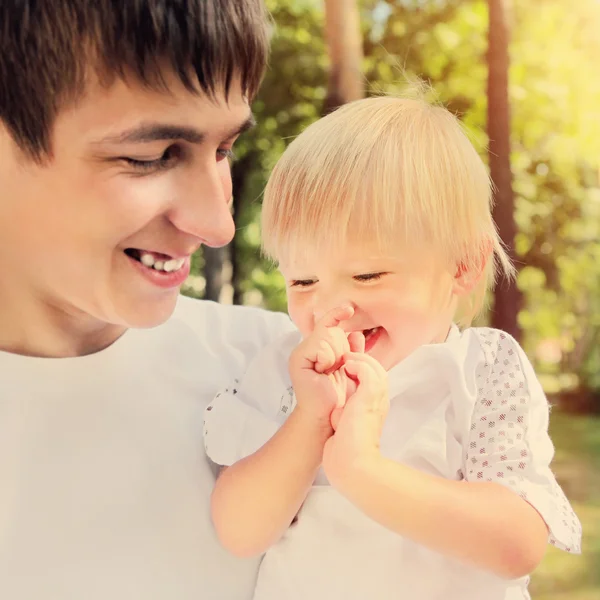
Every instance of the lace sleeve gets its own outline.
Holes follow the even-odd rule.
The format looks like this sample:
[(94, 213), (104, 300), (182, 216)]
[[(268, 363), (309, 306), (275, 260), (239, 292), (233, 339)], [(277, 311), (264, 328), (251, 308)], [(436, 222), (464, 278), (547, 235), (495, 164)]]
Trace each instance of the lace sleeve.
[(263, 349), (250, 363), (244, 376), (228, 388), (219, 392), (206, 409), (204, 415), (204, 445), (208, 458), (214, 463), (221, 466), (228, 466), (255, 452), (271, 438), (281, 426), (294, 407), (295, 399), (291, 386), (288, 369), (289, 354), (299, 341), (299, 333), (295, 331), (283, 336)]
[(554, 448), (548, 434), (549, 405), (530, 363), (517, 342), (507, 334), (494, 330), (481, 330), (480, 339), (486, 358), (476, 373), (478, 393), (471, 424), (468, 444), (465, 455), (465, 479), (472, 481), (492, 481), (506, 486), (532, 505), (544, 519), (550, 531), (549, 542), (567, 552), (579, 553), (581, 549), (581, 525), (564, 493), (558, 484), (550, 468)]

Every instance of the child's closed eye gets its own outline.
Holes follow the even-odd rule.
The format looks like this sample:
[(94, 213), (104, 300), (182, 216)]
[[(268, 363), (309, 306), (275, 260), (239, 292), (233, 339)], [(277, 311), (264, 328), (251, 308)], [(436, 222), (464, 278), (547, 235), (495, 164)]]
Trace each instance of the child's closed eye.
[(311, 279), (302, 279), (298, 280), (291, 280), (289, 286), (292, 287), (308, 287), (315, 284), (317, 280)]
[(370, 273), (355, 275), (354, 278), (356, 281), (365, 282), (370, 282), (379, 280), (388, 273), (382, 272), (374, 272)]

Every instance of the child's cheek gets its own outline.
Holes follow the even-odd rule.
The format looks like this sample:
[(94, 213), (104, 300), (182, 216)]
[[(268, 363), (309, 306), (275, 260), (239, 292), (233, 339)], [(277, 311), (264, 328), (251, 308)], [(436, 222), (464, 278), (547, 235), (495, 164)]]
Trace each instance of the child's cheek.
[(290, 298), (288, 300), (288, 314), (295, 325), (304, 337), (310, 334), (314, 328), (314, 323), (313, 312), (310, 307), (296, 299)]

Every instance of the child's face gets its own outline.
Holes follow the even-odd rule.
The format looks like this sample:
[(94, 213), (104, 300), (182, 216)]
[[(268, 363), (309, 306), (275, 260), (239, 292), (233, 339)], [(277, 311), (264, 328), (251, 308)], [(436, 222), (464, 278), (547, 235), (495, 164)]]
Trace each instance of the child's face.
[(307, 336), (321, 317), (330, 310), (348, 302), (354, 307), (354, 316), (340, 325), (346, 332), (361, 331), (365, 334), (366, 351), (375, 358), (388, 370), (422, 345), (442, 341), (446, 338), (456, 307), (454, 288), (454, 275), (449, 268), (426, 251), (388, 252), (374, 251), (360, 244), (348, 244), (338, 251), (317, 256), (296, 257), (292, 260), (280, 262), (280, 268), (286, 280), (290, 316), (303, 335)]

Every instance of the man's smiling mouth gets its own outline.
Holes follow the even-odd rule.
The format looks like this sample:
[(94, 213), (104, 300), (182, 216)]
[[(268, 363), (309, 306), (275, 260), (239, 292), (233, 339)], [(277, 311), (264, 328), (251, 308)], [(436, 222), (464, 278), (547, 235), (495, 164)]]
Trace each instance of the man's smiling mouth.
[(186, 260), (186, 257), (176, 259), (164, 254), (157, 253), (133, 248), (127, 248), (124, 253), (131, 258), (141, 263), (148, 268), (169, 273), (175, 272), (182, 268)]

